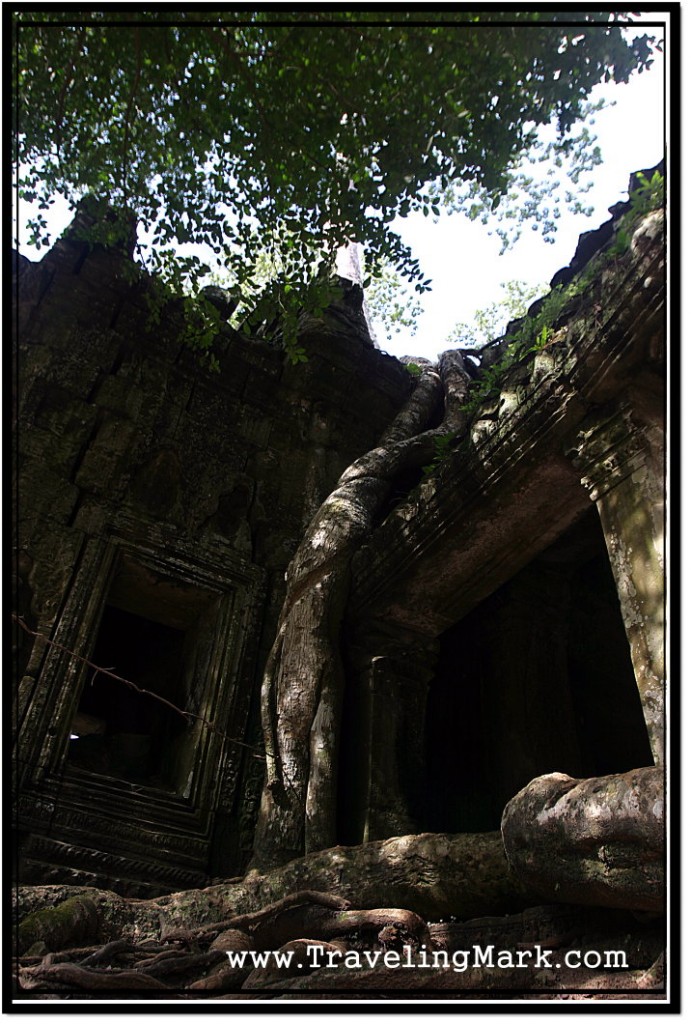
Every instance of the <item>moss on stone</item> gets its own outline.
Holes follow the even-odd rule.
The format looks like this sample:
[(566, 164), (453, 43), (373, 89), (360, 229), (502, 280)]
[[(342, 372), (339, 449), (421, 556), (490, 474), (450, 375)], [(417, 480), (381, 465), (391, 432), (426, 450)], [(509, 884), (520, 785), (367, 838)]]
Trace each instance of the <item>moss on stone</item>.
[(33, 912), (26, 916), (19, 924), (18, 933), (20, 955), (40, 941), (45, 944), (49, 951), (55, 951), (97, 939), (100, 927), (100, 918), (96, 904), (89, 897), (77, 896), (66, 900), (56, 906)]

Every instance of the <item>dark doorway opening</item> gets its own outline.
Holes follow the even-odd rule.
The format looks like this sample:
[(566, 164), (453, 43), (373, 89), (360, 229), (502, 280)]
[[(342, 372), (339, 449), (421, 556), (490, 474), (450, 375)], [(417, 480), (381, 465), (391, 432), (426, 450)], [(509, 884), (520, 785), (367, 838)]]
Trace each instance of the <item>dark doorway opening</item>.
[(100, 773), (169, 788), (171, 781), (165, 777), (165, 753), (186, 727), (186, 718), (155, 698), (160, 697), (179, 708), (182, 700), (182, 669), (185, 639), (183, 631), (112, 606), (106, 606), (91, 661), (136, 684), (137, 690), (104, 674), (97, 674), (85, 685), (73, 723), (69, 752), (72, 763)]
[(433, 831), (466, 832), (496, 830), (505, 803), (533, 778), (555, 771), (582, 778), (617, 773), (653, 763), (617, 594), (597, 513), (594, 508), (575, 523), (560, 539), (442, 636), (438, 669), (429, 694), (426, 722), (426, 792), (423, 828)]
[(219, 595), (189, 583), (170, 579), (123, 552), (118, 561), (89, 660), (134, 684), (130, 685), (89, 669), (72, 722), (68, 750), (68, 764), (94, 773), (186, 795), (195, 766), (198, 721), (209, 675), (213, 670), (210, 664), (214, 643)]

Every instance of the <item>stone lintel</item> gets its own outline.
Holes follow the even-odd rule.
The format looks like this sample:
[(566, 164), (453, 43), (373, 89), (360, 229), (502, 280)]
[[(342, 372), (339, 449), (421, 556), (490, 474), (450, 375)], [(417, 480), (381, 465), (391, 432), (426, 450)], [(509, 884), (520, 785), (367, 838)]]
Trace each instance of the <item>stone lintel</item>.
[[(588, 507), (588, 497), (572, 465), (562, 456), (547, 455), (527, 473), (507, 472), (496, 486), (485, 488), (469, 477), (454, 493), (455, 501), (437, 515), (425, 514), (430, 529), (423, 533), (401, 527), (398, 537), (400, 557), (394, 572), (379, 575), (377, 589), (352, 611), (357, 621), (365, 622), (374, 617), (390, 623), (392, 628), (408, 630), (432, 637), (444, 632), (558, 538)], [(364, 561), (357, 567), (368, 582)]]

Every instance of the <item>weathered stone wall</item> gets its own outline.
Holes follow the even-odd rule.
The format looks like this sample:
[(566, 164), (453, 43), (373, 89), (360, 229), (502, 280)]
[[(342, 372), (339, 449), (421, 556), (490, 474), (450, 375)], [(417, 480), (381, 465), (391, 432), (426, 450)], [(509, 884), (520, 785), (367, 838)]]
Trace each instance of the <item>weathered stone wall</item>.
[[(255, 610), (243, 619), (244, 665), (235, 668), (251, 688), (271, 642), (283, 591), (285, 568), (310, 518), (347, 464), (372, 446), (411, 388), (411, 379), (399, 362), (372, 347), (358, 304), (359, 290), (351, 288), (323, 320), (303, 322), (300, 343), (308, 352), (309, 362), (291, 366), (277, 348), (224, 329), (219, 348), (220, 373), (205, 370), (180, 339), (181, 317), (175, 302), (167, 304), (158, 323), (151, 322), (147, 279), (133, 285), (123, 271), (130, 256), (125, 251), (92, 248), (68, 234), (38, 264), (16, 258), (17, 401), (16, 610), (30, 629), (89, 658), (108, 586), (106, 573), (100, 546), (112, 536), (125, 537), (128, 552), (147, 551), (165, 577), (166, 556), (188, 567), (204, 563), (203, 585), (222, 595), (228, 578), (240, 592), (253, 587)], [(54, 705), (58, 677), (66, 706), (70, 700), (64, 674), (72, 672), (75, 687), (84, 676), (74, 658), (46, 676), (52, 648), (19, 628), (17, 638), (20, 687), (18, 764), (20, 778), (28, 784), (30, 820), (47, 784), (65, 769), (65, 711), (58, 726)], [(237, 743), (222, 755), (235, 761), (232, 805), (219, 814), (201, 844), (211, 848), (209, 870), (227, 875), (242, 869), (251, 837), (252, 808), (264, 761)], [(235, 715), (235, 741), (258, 743), (257, 707), (245, 707)], [(35, 829), (64, 841), (52, 822), (54, 803)], [(41, 733), (62, 730), (48, 757)], [(95, 597), (74, 598), (77, 578)], [(66, 601), (71, 625), (65, 633)]]

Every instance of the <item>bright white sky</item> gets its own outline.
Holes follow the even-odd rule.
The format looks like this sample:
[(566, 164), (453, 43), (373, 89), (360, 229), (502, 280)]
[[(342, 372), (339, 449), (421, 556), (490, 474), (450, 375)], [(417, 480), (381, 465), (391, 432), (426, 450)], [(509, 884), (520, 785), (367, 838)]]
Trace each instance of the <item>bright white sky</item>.
[[(608, 106), (597, 115), (591, 131), (596, 135), (604, 161), (592, 173), (594, 184), (584, 200), (595, 209), (591, 217), (572, 216), (563, 209), (554, 245), (544, 241), (540, 233), (525, 227), (522, 239), (502, 256), (500, 239), (478, 221), (472, 222), (461, 214), (443, 214), (437, 222), (418, 213), (394, 222), (394, 227), (413, 250), (427, 277), (432, 279), (434, 290), (420, 297), (424, 311), (414, 335), (402, 330), (389, 342), (381, 330), (377, 339), (383, 349), (394, 355), (420, 355), (432, 359), (447, 346), (446, 340), (456, 323), (472, 321), (476, 311), (503, 297), (500, 283), (516, 279), (535, 285), (548, 282), (557, 270), (571, 262), (580, 234), (596, 227), (609, 218), (608, 207), (626, 197), (629, 174), (656, 165), (663, 156), (665, 134), (664, 113), (664, 59), (657, 57), (652, 69), (634, 77), (625, 85), (610, 84), (598, 86), (590, 98), (594, 101), (604, 98)], [(56, 238), (72, 218), (66, 203), (58, 199), (47, 216), (52, 236)], [(632, 34), (655, 34), (661, 30), (649, 28), (643, 15)], [(39, 258), (35, 250), (21, 250), (31, 259)], [(20, 239), (23, 233), (23, 214), (20, 208)], [(667, 17), (663, 14), (649, 19), (659, 22)]]

